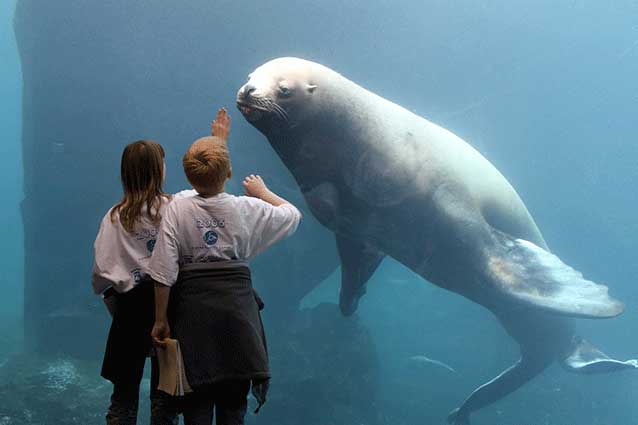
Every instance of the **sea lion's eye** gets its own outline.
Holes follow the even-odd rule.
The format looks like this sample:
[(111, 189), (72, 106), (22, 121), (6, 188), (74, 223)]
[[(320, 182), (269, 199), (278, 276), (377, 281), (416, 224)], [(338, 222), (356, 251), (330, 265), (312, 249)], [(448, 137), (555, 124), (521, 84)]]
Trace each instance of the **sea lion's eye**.
[(287, 97), (291, 95), (292, 93), (291, 89), (289, 87), (285, 86), (280, 86), (279, 89), (280, 95), (283, 97)]

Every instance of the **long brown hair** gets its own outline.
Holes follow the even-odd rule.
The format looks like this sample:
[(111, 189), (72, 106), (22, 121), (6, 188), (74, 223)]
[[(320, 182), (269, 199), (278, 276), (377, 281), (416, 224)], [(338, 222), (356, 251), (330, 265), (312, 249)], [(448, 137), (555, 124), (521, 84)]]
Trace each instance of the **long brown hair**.
[(145, 215), (155, 224), (159, 224), (161, 219), (160, 208), (164, 199), (168, 199), (171, 197), (163, 192), (164, 159), (165, 153), (161, 145), (153, 141), (141, 140), (129, 144), (123, 151), (121, 162), (121, 180), (124, 193), (122, 200), (111, 210), (111, 220), (115, 221), (119, 212), (119, 219), (124, 229), (130, 232), (134, 231), (136, 222), (142, 217), (144, 207), (146, 207)]

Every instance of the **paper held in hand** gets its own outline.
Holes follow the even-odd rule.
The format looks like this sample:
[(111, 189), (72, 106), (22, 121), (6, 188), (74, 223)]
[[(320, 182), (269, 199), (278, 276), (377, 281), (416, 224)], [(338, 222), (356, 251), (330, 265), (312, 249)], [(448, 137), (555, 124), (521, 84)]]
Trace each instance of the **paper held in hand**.
[(156, 348), (159, 365), (160, 373), (158, 389), (171, 395), (176, 396), (182, 396), (188, 393), (192, 392), (185, 373), (183, 360), (178, 340), (173, 339), (167, 339), (165, 348)]

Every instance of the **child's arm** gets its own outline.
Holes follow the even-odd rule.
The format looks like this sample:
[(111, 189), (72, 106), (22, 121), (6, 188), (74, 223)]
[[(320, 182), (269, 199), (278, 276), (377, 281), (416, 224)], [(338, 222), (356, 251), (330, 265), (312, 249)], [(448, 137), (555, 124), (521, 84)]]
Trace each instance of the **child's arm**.
[[(97, 265), (96, 261), (93, 266), (92, 279), (92, 285), (95, 293), (102, 296), (105, 305), (112, 318), (114, 316), (116, 308), (116, 299), (113, 288), (113, 282), (104, 277)], [(99, 252), (100, 251), (96, 252), (96, 258)]]
[(116, 306), (116, 300), (115, 291), (113, 287), (114, 284), (100, 268), (97, 263), (106, 260), (108, 264), (113, 262), (112, 257), (110, 260), (108, 253), (112, 252), (114, 247), (106, 241), (110, 239), (104, 235), (109, 232), (105, 230), (111, 228), (110, 223), (110, 215), (108, 212), (101, 222), (99, 231), (94, 244), (94, 261), (92, 275), (92, 284), (95, 294), (101, 296), (106, 307), (111, 317), (115, 316)]
[(285, 204), (293, 205), (286, 200), (280, 197), (268, 189), (262, 178), (258, 175), (253, 175), (251, 174), (244, 179), (243, 184), (246, 195), (258, 198), (274, 206), (279, 206)]
[(176, 203), (171, 203), (164, 213), (161, 221), (151, 259), (148, 265), (149, 274), (155, 283), (155, 322), (151, 334), (154, 343), (160, 346), (166, 346), (165, 340), (170, 337), (170, 330), (167, 318), (167, 309), (170, 292), (170, 288), (177, 280), (179, 269), (179, 244), (176, 238), (177, 232), (176, 228), (177, 218)]
[(165, 339), (170, 338), (170, 329), (167, 317), (167, 310), (170, 292), (170, 287), (157, 282), (155, 282), (155, 321), (151, 335), (154, 342), (159, 346), (165, 346), (166, 344)]
[(250, 175), (244, 179), (243, 183), (247, 196), (259, 199), (260, 200), (246, 200), (249, 208), (244, 209), (245, 219), (245, 225), (250, 229), (249, 236), (251, 241), (246, 245), (250, 248), (243, 254), (248, 260), (263, 251), (273, 244), (295, 232), (302, 217), (300, 212), (294, 205), (270, 191), (259, 175)]

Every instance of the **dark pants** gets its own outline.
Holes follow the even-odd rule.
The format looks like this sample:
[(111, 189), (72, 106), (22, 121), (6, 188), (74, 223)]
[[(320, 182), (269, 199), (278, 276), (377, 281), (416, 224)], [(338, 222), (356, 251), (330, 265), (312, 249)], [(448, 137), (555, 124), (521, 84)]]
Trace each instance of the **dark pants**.
[[(139, 398), (140, 379), (133, 379), (129, 381), (115, 381), (111, 399), (111, 403), (106, 418), (107, 425), (135, 425), (137, 422), (137, 417)], [(151, 357), (152, 372), (151, 373), (151, 389), (150, 393), (151, 409), (151, 425), (177, 425), (178, 423), (176, 404), (174, 399), (166, 394), (156, 389), (158, 385), (159, 375), (158, 363), (155, 357)]]
[[(154, 320), (154, 289), (151, 281), (143, 281), (126, 293), (113, 295), (116, 300), (116, 309), (109, 333), (101, 375), (112, 382), (114, 386), (111, 402), (106, 418), (107, 425), (136, 425), (139, 400), (139, 390), (147, 357), (152, 345), (150, 334)], [(159, 368), (156, 358), (151, 357), (151, 425), (172, 425), (178, 423), (175, 402), (168, 396), (156, 389), (159, 381)]]
[(245, 416), (247, 409), (247, 397), (250, 387), (250, 381), (227, 381), (216, 384), (196, 389), (195, 391), (184, 398), (182, 405), (185, 425), (211, 425), (213, 420), (213, 411), (215, 412), (217, 425), (243, 425)]

